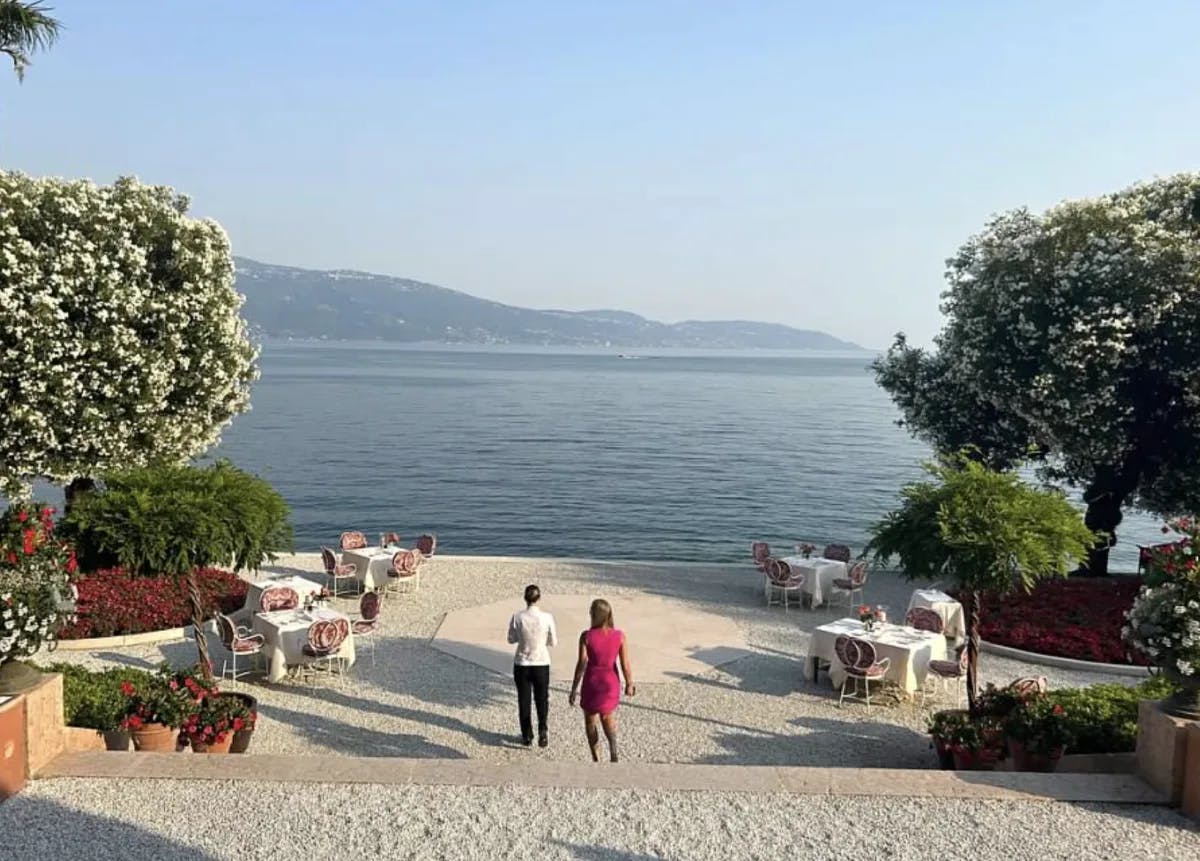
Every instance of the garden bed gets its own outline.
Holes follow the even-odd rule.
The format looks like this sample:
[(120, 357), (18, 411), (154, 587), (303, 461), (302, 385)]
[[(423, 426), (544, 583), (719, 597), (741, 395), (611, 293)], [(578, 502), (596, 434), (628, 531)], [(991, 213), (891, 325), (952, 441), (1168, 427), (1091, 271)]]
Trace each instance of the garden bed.
[(1082, 578), (1042, 581), (1029, 594), (1017, 593), (1002, 598), (986, 595), (982, 598), (980, 637), (987, 642), (1039, 654), (1103, 663), (1145, 666), (1149, 663), (1140, 655), (1131, 654), (1123, 642), (1120, 630), (1143, 581), (1135, 577), (1112, 577), (1108, 578)]
[[(139, 634), (184, 627), (191, 624), (191, 610), (185, 579), (171, 576), (136, 576), (119, 569), (107, 569), (83, 576), (76, 583), (79, 593), (76, 608), (76, 620), (68, 624), (59, 637), (63, 640), (110, 637)], [(215, 612), (232, 613), (243, 605), (247, 589), (246, 582), (231, 572), (214, 568), (203, 568), (196, 572), (206, 619)]]

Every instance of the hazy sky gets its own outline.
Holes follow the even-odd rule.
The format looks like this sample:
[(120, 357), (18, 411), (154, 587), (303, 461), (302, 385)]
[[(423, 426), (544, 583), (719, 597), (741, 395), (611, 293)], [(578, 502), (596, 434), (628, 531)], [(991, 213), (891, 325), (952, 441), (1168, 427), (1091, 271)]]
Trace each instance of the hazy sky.
[(943, 260), (994, 211), (1114, 190), (1136, 180), (1200, 167), (1200, 72), (1195, 64), (1200, 2), (1068, 2), (938, 3), (666, 2), (332, 2), (328, 0), (50, 0), (68, 29), (52, 52), (36, 57), (24, 84), (0, 77), (0, 159), (6, 168), (107, 181), (127, 173), (191, 194), (195, 213), (217, 218), (231, 234), (236, 253), (286, 265), (363, 269), (417, 278), (501, 301), (539, 307), (627, 309), (664, 320), (742, 317), (821, 329), (877, 348), (899, 329), (924, 342), (938, 329)]

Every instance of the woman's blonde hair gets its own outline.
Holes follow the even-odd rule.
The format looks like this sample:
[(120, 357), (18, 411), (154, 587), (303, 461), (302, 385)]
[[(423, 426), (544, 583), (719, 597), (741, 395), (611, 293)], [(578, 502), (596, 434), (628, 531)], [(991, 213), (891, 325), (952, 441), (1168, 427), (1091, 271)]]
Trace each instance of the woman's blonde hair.
[(591, 628), (614, 628), (613, 614), (611, 606), (605, 599), (596, 599), (591, 603), (590, 608)]

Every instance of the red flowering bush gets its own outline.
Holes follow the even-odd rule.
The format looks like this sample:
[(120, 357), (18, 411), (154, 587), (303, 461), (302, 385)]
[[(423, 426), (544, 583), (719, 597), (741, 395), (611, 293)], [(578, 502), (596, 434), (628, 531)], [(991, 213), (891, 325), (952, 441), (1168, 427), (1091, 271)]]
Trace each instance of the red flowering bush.
[(54, 509), (40, 504), (17, 502), (9, 506), (0, 516), (0, 662), (33, 654), (43, 645), (54, 641), (73, 610), (72, 583), (77, 567), (73, 548), (55, 535)]
[(1126, 613), (1132, 606), (1141, 586), (1139, 578), (1079, 578), (1041, 581), (1028, 594), (1020, 592), (1001, 597), (986, 594), (982, 601), (980, 636), (986, 641), (1042, 654), (1106, 663), (1147, 665), (1146, 659), (1130, 650), (1123, 641), (1121, 633)]
[[(191, 623), (191, 611), (186, 584), (183, 578), (168, 576), (146, 577), (133, 575), (121, 569), (106, 569), (81, 577), (77, 582), (76, 620), (61, 631), (61, 639), (75, 639), (133, 634), (185, 626)], [(203, 568), (196, 571), (202, 604), (207, 617), (216, 612), (231, 613), (243, 605), (248, 585), (234, 573), (214, 568)]]

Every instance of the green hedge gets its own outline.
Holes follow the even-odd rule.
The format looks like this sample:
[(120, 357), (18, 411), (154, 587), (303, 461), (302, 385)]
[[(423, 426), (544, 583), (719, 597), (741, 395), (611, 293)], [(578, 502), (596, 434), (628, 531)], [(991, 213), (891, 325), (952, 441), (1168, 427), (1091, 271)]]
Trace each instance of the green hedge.
[(245, 568), (255, 569), (277, 552), (291, 550), (293, 537), (287, 503), (265, 480), (237, 468), (224, 460), (206, 467), (164, 465), (107, 473), (97, 489), (79, 495), (63, 518), (63, 532), (74, 544), (81, 564), (86, 571), (120, 567), (135, 574), (178, 574), (200, 567), (233, 565), (235, 571)]
[(49, 666), (35, 668), (43, 672), (61, 673), (64, 678), (64, 717), (66, 725), (106, 731), (117, 729), (126, 710), (127, 700), (120, 690), (123, 681), (135, 682), (148, 680), (153, 674), (144, 670), (128, 667), (124, 667), (95, 671), (73, 664), (57, 663)]
[(1074, 740), (1068, 753), (1080, 754), (1132, 752), (1136, 745), (1139, 700), (1161, 700), (1174, 692), (1174, 685), (1165, 677), (1155, 676), (1133, 687), (1116, 684), (1098, 684), (1079, 689), (1060, 689), (1049, 692), (1048, 699), (1063, 706)]

